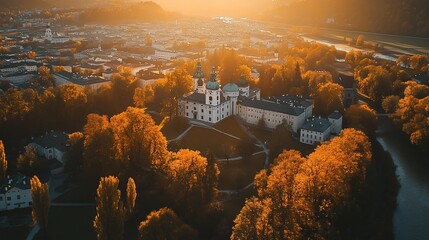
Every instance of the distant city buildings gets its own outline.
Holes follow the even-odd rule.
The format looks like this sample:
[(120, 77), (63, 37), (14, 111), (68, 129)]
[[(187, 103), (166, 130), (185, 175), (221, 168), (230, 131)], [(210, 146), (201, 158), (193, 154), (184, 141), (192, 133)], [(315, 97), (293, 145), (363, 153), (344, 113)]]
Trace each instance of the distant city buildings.
[(88, 87), (94, 90), (96, 90), (103, 84), (110, 84), (110, 80), (103, 77), (97, 76), (86, 76), (79, 73), (72, 73), (65, 71), (60, 71), (62, 72), (57, 72), (53, 74), (55, 78), (56, 82), (57, 85), (70, 84), (75, 84), (81, 87)]

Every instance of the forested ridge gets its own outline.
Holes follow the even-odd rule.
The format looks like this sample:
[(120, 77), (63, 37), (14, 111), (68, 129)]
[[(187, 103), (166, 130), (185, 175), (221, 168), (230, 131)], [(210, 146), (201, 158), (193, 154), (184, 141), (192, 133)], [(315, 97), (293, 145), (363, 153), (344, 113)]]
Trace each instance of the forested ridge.
[(416, 36), (429, 37), (429, 3), (425, 0), (349, 0), (345, 1), (341, 0), (307, 0), (303, 1), (298, 1), (291, 4), (276, 8), (271, 11), (268, 18), (293, 24), (324, 26), (328, 18), (334, 17), (336, 27), (346, 27), (354, 30)]

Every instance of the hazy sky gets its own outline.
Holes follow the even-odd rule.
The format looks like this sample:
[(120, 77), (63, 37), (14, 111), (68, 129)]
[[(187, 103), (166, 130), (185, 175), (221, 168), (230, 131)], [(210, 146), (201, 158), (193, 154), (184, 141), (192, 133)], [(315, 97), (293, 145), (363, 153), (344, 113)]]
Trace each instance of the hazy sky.
[(158, 3), (165, 9), (169, 11), (174, 11), (194, 15), (206, 15), (210, 16), (217, 15), (240, 16), (251, 13), (253, 14), (257, 14), (275, 5), (275, 4), (284, 3), (291, 1), (292, 0), (152, 0)]

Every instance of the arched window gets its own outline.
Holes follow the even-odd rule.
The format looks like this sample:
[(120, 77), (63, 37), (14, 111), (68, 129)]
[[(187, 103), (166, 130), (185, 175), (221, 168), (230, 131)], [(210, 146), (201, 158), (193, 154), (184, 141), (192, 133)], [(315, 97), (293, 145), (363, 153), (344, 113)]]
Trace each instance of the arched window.
[(212, 101), (212, 96), (209, 96), (209, 101)]

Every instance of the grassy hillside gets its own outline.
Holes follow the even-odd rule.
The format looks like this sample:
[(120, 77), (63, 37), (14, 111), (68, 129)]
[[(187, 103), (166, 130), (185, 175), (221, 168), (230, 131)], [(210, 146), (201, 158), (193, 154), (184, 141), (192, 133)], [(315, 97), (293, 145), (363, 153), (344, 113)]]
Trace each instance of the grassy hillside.
[(325, 0), (303, 0), (279, 7), (272, 10), (266, 15), (266, 19), (279, 21), (287, 23), (320, 26), (325, 26), (328, 18), (332, 17), (336, 20), (333, 26), (347, 28), (355, 30), (386, 33), (393, 34), (429, 37), (429, 5), (427, 0)]

